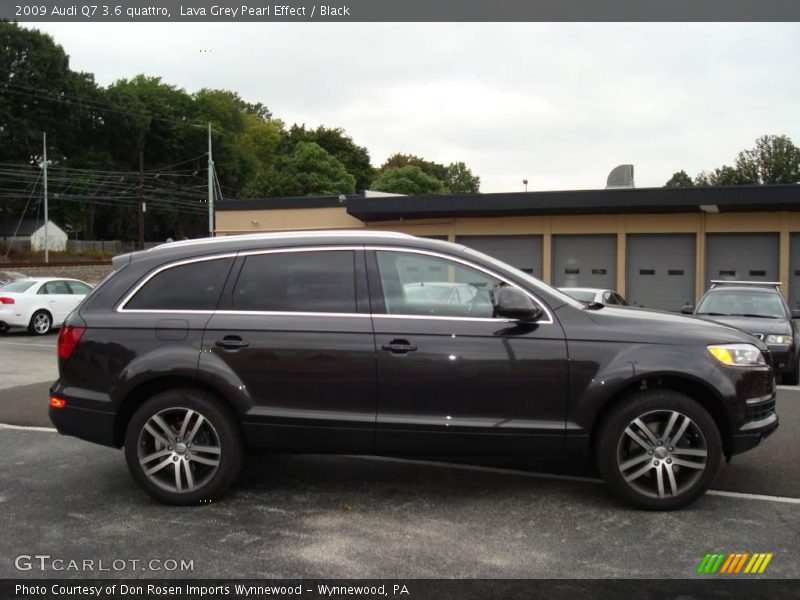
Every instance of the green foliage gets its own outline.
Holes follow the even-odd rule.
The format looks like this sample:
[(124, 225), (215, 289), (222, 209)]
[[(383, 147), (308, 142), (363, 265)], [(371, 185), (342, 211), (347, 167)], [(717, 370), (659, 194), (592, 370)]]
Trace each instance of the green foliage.
[(314, 130), (306, 130), (304, 125), (300, 126), (294, 125), (290, 130), (287, 137), (288, 145), (292, 147), (301, 142), (313, 142), (317, 144), (344, 165), (348, 172), (356, 178), (356, 189), (363, 190), (369, 187), (375, 175), (375, 170), (371, 164), (369, 152), (365, 147), (358, 146), (341, 128), (328, 128), (321, 126)]
[(791, 139), (784, 135), (766, 135), (757, 139), (755, 147), (739, 152), (735, 166), (724, 165), (711, 171), (701, 171), (692, 181), (684, 171), (679, 171), (666, 183), (664, 187), (691, 187), (748, 185), (761, 184), (787, 184), (800, 183), (800, 149), (792, 143)]
[(445, 186), (440, 180), (426, 173), (419, 167), (412, 165), (390, 168), (381, 171), (372, 184), (372, 190), (409, 195), (418, 194), (436, 194), (445, 193)]
[(670, 179), (666, 183), (664, 187), (673, 188), (685, 188), (694, 187), (694, 183), (689, 175), (683, 170), (674, 173)]
[(442, 182), (446, 182), (448, 177), (446, 166), (432, 161), (428, 161), (415, 155), (396, 153), (388, 158), (385, 163), (381, 166), (379, 172), (383, 173), (388, 170), (408, 166), (413, 166), (418, 168), (428, 175)]
[(736, 163), (736, 170), (749, 182), (765, 184), (788, 184), (800, 182), (800, 149), (792, 143), (791, 139), (786, 136), (765, 135), (758, 139), (754, 148), (739, 152)]
[[(13, 165), (0, 172), (0, 211), (8, 215), (33, 217), (41, 199), (40, 170), (43, 132), (47, 132), (48, 159), (50, 163), (49, 192), (51, 217), (75, 236), (86, 239), (137, 239), (139, 200), (147, 202), (145, 237), (150, 240), (202, 235), (207, 232), (207, 124), (211, 121), (214, 164), (223, 200), (228, 198), (350, 193), (370, 188), (401, 193), (477, 193), (480, 181), (463, 163), (441, 164), (410, 154), (394, 154), (378, 171), (372, 166), (368, 149), (359, 145), (341, 128), (293, 126), (288, 129), (264, 104), (247, 102), (234, 91), (207, 88), (190, 93), (153, 75), (119, 79), (106, 87), (98, 86), (91, 74), (72, 71), (65, 51), (48, 34), (0, 21), (0, 162)], [(143, 155), (144, 176), (140, 184), (139, 155)]]
[(449, 165), (446, 169), (446, 177), (445, 184), (451, 193), (478, 193), (480, 190), (480, 177), (474, 175), (464, 162), (457, 162)]
[(290, 156), (284, 159), (278, 172), (272, 195), (291, 196), (345, 194), (352, 194), (355, 190), (355, 177), (348, 172), (343, 164), (317, 144), (313, 142), (300, 142)]

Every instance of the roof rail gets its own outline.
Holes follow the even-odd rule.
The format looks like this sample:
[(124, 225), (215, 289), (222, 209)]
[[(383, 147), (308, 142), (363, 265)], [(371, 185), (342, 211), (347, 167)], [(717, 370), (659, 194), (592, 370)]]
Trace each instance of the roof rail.
[(272, 232), (245, 234), (234, 234), (169, 242), (152, 247), (148, 251), (152, 250), (200, 244), (229, 242), (236, 241), (252, 241), (287, 238), (297, 238), (321, 236), (336, 237), (352, 237), (356, 236), (410, 238), (414, 236), (399, 232), (357, 229), (347, 230), (331, 230), (322, 229), (315, 230)]
[(775, 282), (763, 281), (744, 281), (722, 280), (711, 280), (711, 287), (726, 285), (751, 286), (761, 287), (768, 286), (780, 287), (783, 284), (779, 281)]

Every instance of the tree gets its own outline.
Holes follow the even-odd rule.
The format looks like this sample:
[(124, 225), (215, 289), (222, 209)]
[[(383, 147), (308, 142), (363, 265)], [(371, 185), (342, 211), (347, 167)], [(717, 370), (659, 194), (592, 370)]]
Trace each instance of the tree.
[(736, 163), (736, 168), (748, 182), (764, 184), (788, 184), (800, 182), (800, 148), (794, 145), (788, 136), (765, 135), (757, 139), (755, 147), (739, 153)]
[(306, 130), (304, 125), (300, 126), (295, 125), (290, 129), (287, 139), (290, 148), (301, 142), (313, 142), (317, 144), (344, 165), (348, 172), (356, 178), (356, 189), (368, 189), (375, 175), (375, 170), (372, 166), (369, 152), (365, 147), (359, 146), (340, 128), (329, 128), (321, 126), (313, 130)]
[(438, 180), (443, 183), (447, 181), (447, 168), (445, 165), (423, 159), (415, 155), (396, 153), (388, 158), (380, 168), (378, 173), (383, 173), (387, 170), (409, 166), (413, 166), (418, 168), (428, 175)]
[(442, 181), (425, 173), (421, 168), (411, 165), (387, 169), (380, 173), (373, 182), (371, 188), (377, 191), (410, 195), (425, 194), (436, 194), (445, 193), (445, 187)]
[(746, 176), (736, 169), (728, 165), (724, 165), (721, 167), (717, 168), (710, 172), (706, 171), (701, 171), (695, 179), (694, 185), (698, 187), (717, 186), (725, 186), (746, 185), (756, 183), (752, 180), (749, 180)]
[(346, 194), (355, 193), (355, 179), (346, 169), (344, 165), (317, 144), (312, 142), (301, 142), (296, 147), (293, 153), (284, 159), (273, 184), (270, 195), (283, 195), (292, 196)]
[(670, 179), (666, 183), (664, 187), (671, 188), (686, 188), (693, 187), (694, 184), (690, 176), (683, 170), (674, 173)]
[(451, 193), (478, 193), (480, 190), (480, 177), (473, 174), (464, 162), (456, 162), (447, 166), (446, 171), (446, 178), (445, 185)]

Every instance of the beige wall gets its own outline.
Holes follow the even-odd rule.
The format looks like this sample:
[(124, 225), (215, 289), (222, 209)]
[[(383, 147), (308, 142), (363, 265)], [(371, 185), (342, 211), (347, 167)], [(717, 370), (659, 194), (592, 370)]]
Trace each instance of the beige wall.
[(735, 233), (775, 232), (780, 234), (779, 272), (785, 294), (788, 290), (790, 271), (790, 233), (800, 232), (800, 213), (777, 212), (751, 213), (701, 213), (634, 215), (572, 215), (392, 221), (365, 224), (348, 214), (344, 206), (331, 208), (237, 211), (216, 211), (216, 235), (311, 229), (341, 229), (364, 228), (402, 232), (420, 236), (444, 235), (452, 242), (457, 235), (495, 235), (538, 234), (543, 236), (543, 279), (549, 283), (552, 276), (551, 236), (561, 234), (614, 234), (618, 235), (617, 254), (617, 285), (619, 293), (625, 294), (626, 235), (638, 233), (693, 233), (697, 235), (696, 253), (696, 294), (698, 301), (704, 290), (705, 270), (705, 233)]

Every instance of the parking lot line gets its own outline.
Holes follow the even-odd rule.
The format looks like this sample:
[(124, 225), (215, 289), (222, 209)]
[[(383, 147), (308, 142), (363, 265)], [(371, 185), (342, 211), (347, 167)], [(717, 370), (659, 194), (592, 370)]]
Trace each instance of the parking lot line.
[(26, 343), (16, 342), (12, 342), (0, 341), (0, 346), (10, 345), (13, 346), (20, 346), (40, 348), (46, 349), (52, 352), (52, 351), (56, 349), (54, 345), (46, 344)]
[(779, 385), (775, 387), (780, 390), (791, 391), (796, 392), (800, 392), (800, 387), (797, 386)]
[(26, 426), (12, 425), (8, 424), (0, 423), (0, 429), (7, 429), (18, 430), (33, 431), (53, 433), (58, 431), (54, 428), (46, 427)]
[[(467, 465), (455, 463), (373, 456), (349, 455), (353, 458), (378, 461), (395, 462), (450, 469), (512, 475), (516, 476), (600, 484), (606, 484), (602, 479), (523, 471), (512, 469), (497, 468), (474, 465)], [(744, 493), (720, 490), (708, 490), (706, 494), (740, 499), (757, 500), (793, 504), (800, 504), (800, 498)]]

